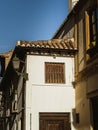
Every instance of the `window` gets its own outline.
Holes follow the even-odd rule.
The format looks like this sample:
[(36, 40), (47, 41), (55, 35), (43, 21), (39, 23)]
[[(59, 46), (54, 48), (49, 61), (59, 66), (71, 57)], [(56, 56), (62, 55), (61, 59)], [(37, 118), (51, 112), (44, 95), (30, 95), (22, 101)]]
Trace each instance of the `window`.
[(90, 48), (94, 47), (97, 43), (98, 39), (98, 8), (93, 8), (95, 9), (90, 9), (89, 12), (89, 19), (90, 25), (89, 23), (90, 27)]
[(65, 69), (65, 64), (63, 63), (56, 63), (46, 62), (45, 65), (45, 82), (48, 83), (65, 83), (65, 75), (64, 73)]
[(91, 58), (97, 54), (98, 52), (98, 7), (94, 7), (94, 8), (87, 9), (89, 10), (85, 13), (86, 15), (85, 14), (86, 17), (86, 45), (87, 53), (89, 56), (87, 59)]
[(95, 97), (91, 99), (91, 109), (92, 117), (91, 120), (92, 118), (92, 123), (94, 130), (98, 130), (98, 97)]

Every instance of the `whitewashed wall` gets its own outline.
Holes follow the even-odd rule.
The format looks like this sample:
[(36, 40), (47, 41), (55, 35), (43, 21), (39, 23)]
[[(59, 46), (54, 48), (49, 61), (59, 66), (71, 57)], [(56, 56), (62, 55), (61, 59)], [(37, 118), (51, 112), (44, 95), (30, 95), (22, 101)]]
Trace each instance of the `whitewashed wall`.
[[(76, 107), (75, 106), (75, 99), (74, 90), (72, 86), (72, 82), (74, 79), (74, 59), (72, 58), (58, 57), (54, 58), (51, 56), (40, 56), (28, 55), (27, 58), (27, 71), (29, 75), (29, 79), (26, 84), (26, 130), (39, 130), (39, 112), (72, 112), (72, 108)], [(56, 62), (65, 63), (65, 73), (66, 83), (64, 84), (47, 84), (45, 83), (44, 70), (45, 65), (43, 64), (46, 62)], [(72, 125), (72, 130), (74, 130), (73, 126)], [(71, 121), (72, 123), (72, 119), (71, 117)]]

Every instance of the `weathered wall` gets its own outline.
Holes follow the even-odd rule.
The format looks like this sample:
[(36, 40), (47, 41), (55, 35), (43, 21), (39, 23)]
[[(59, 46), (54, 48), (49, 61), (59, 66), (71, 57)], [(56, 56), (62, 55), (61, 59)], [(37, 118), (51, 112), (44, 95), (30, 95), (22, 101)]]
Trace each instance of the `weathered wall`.
[[(90, 8), (97, 4), (97, 0), (93, 0), (93, 1), (88, 0), (86, 1), (82, 0), (78, 2), (81, 3), (75, 6), (75, 7), (68, 16), (67, 18), (62, 25), (60, 29), (56, 34), (54, 38), (61, 38), (72, 37), (72, 30), (73, 32), (73, 36), (75, 43), (76, 48), (77, 46), (78, 52), (75, 57), (75, 92), (75, 96), (76, 112), (79, 113), (80, 120), (79, 124), (78, 124), (75, 126), (77, 130), (88, 130), (92, 129), (91, 122), (91, 115), (90, 111), (91, 109), (90, 98), (97, 96), (93, 93), (93, 95), (88, 98), (88, 93), (92, 93), (93, 92), (97, 90), (98, 91), (97, 81), (98, 77), (98, 73), (97, 75), (96, 72), (94, 72), (88, 76), (88, 75), (86, 74), (91, 72), (89, 70), (85, 72), (84, 77), (83, 74), (84, 72), (82, 73), (82, 77), (80, 73), (83, 71), (85, 71), (84, 69), (87, 67), (88, 69), (89, 65), (87, 63), (87, 58), (86, 49), (89, 48), (89, 43), (86, 42), (89, 41), (86, 33), (87, 33), (86, 27), (87, 23), (85, 15), (85, 12)], [(91, 68), (91, 69), (92, 70), (94, 67)]]
[(79, 84), (77, 84), (77, 86), (75, 90), (76, 94), (75, 92), (76, 106), (76, 112), (79, 113), (79, 124), (77, 124), (77, 130), (90, 130), (90, 112), (89, 105), (90, 107), (89, 98), (88, 100), (86, 93), (87, 93), (86, 90), (87, 92), (86, 88), (87, 84), (85, 81), (83, 81)]

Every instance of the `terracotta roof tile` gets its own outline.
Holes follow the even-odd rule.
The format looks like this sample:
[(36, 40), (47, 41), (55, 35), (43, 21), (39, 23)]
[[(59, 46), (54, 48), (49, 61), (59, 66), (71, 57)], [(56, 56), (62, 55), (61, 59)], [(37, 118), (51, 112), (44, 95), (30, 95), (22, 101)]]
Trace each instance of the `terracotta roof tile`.
[(75, 49), (74, 44), (72, 40), (70, 39), (50, 39), (52, 40), (47, 40), (33, 41), (32, 42), (28, 41), (18, 41), (17, 45), (15, 46), (18, 47), (22, 47), (37, 48), (42, 48), (46, 49), (44, 48), (55, 49), (62, 49), (75, 50), (76, 48)]

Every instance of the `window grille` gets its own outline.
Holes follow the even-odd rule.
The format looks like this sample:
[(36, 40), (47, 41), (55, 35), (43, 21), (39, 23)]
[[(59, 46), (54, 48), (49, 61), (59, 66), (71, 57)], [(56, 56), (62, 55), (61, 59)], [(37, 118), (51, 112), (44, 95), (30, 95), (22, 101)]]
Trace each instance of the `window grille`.
[(45, 65), (45, 82), (48, 83), (65, 83), (65, 73), (64, 75), (65, 69), (65, 64), (63, 63), (56, 63), (46, 62)]

